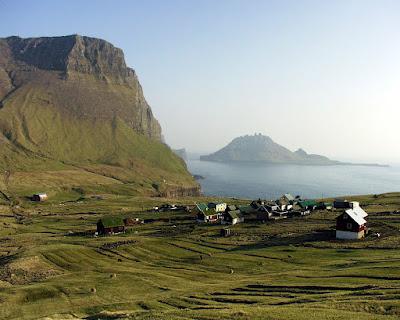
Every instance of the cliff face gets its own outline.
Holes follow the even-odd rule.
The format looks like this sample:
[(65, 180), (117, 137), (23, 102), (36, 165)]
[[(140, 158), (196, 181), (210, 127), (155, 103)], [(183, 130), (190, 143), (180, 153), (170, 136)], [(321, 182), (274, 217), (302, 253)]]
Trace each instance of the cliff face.
[[(96, 180), (109, 183), (130, 184), (133, 189), (158, 194), (152, 186), (164, 183), (175, 190), (197, 190), (198, 186), (188, 171), (185, 162), (174, 154), (169, 147), (162, 142), (161, 129), (144, 97), (142, 89), (135, 72), (126, 66), (122, 50), (103, 40), (76, 35), (61, 37), (22, 39), (18, 37), (0, 38), (0, 169), (12, 169), (20, 172), (65, 169), (81, 170), (102, 176)], [(89, 181), (80, 181), (81, 172), (78, 181), (74, 178), (73, 184), (85, 184)], [(47, 176), (46, 184), (50, 184), (51, 177)]]
[(142, 89), (135, 72), (126, 66), (122, 50), (103, 40), (75, 35), (62, 37), (38, 38), (22, 39), (18, 37), (11, 37), (0, 40), (0, 100), (4, 99), (8, 94), (24, 85), (40, 85), (48, 87), (49, 91), (54, 94), (57, 100), (55, 106), (64, 109), (68, 114), (79, 117), (106, 118), (111, 119), (118, 116), (136, 131), (161, 142), (161, 129), (143, 95)]

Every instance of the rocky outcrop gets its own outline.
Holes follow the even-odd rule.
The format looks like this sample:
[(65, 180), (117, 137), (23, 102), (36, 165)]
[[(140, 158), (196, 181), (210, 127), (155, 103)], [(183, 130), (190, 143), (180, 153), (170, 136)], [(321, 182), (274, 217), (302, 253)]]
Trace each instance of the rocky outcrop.
[[(0, 39), (0, 170), (12, 170), (16, 172), (31, 172), (39, 173), (46, 171), (42, 176), (46, 185), (55, 185), (58, 189), (58, 170), (72, 170), (77, 176), (77, 180), (68, 174), (62, 181), (67, 185), (97, 185), (97, 181), (113, 190), (117, 189), (126, 184), (126, 190), (142, 194), (153, 190), (152, 184), (157, 185), (167, 180), (172, 189), (171, 194), (193, 194), (198, 185), (188, 170), (183, 160), (174, 154), (162, 139), (161, 128), (145, 99), (135, 71), (126, 66), (123, 51), (104, 40), (75, 35), (62, 37), (28, 38), (11, 37)], [(94, 175), (92, 181), (86, 181), (87, 171)]]
[[(4, 99), (16, 88), (32, 83), (43, 86), (50, 86), (50, 93), (53, 86), (58, 91), (54, 94), (58, 100), (54, 105), (62, 108), (69, 114), (78, 117), (94, 115), (98, 117), (112, 119), (118, 116), (138, 132), (161, 142), (161, 127), (153, 115), (150, 107), (145, 100), (141, 86), (134, 70), (127, 67), (122, 50), (103, 40), (76, 35), (61, 37), (22, 38), (14, 37), (0, 39), (0, 100), (4, 103)], [(91, 112), (95, 107), (96, 113)]]

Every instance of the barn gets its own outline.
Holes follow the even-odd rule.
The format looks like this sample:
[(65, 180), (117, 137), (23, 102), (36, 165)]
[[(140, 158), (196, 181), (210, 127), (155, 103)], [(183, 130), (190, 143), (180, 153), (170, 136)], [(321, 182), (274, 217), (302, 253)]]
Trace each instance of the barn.
[(367, 225), (366, 217), (369, 215), (360, 207), (356, 207), (346, 210), (336, 218), (336, 239), (359, 239), (364, 238), (367, 230)]
[(125, 230), (125, 225), (123, 219), (120, 217), (104, 217), (97, 222), (97, 230), (98, 234), (104, 235), (108, 235), (118, 233), (124, 232)]

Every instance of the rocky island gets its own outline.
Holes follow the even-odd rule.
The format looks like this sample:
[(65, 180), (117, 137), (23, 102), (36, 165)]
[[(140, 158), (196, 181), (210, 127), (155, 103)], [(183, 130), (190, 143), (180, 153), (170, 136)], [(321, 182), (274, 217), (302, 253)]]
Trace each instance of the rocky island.
[(329, 159), (329, 158), (321, 155), (313, 154), (309, 154), (301, 148), (293, 152), (281, 145), (273, 141), (270, 137), (260, 134), (253, 135), (246, 135), (233, 139), (228, 145), (217, 151), (209, 155), (204, 155), (199, 158), (203, 161), (226, 162), (239, 162), (262, 163), (288, 164), (311, 165), (362, 165), (381, 166), (377, 164), (357, 164), (347, 163)]

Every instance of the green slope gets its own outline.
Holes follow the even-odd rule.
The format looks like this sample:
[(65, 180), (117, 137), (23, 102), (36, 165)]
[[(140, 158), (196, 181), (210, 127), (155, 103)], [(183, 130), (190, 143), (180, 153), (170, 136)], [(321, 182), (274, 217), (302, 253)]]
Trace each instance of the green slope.
[[(1, 155), (0, 160), (0, 166), (1, 170), (26, 171), (48, 171), (69, 169), (90, 171), (101, 176), (111, 177), (125, 183), (142, 184), (143, 189), (156, 193), (162, 189), (181, 187), (190, 188), (197, 186), (188, 172), (184, 161), (173, 153), (167, 145), (137, 132), (118, 116), (105, 118), (101, 116), (101, 110), (95, 110), (99, 113), (88, 117), (82, 116), (78, 117), (76, 112), (71, 112), (72, 106), (60, 106), (57, 95), (60, 87), (64, 86), (64, 90), (68, 90), (70, 85), (67, 80), (54, 79), (52, 83), (45, 86), (41, 83), (31, 82), (19, 88), (6, 99), (0, 112)], [(86, 78), (87, 91), (93, 94), (103, 89), (104, 84), (97, 80)], [(114, 86), (115, 90), (122, 90)]]

